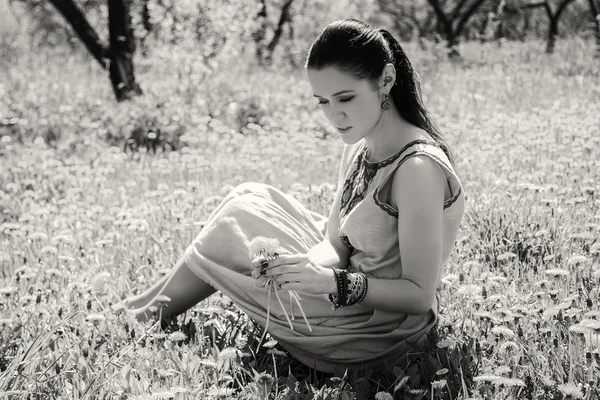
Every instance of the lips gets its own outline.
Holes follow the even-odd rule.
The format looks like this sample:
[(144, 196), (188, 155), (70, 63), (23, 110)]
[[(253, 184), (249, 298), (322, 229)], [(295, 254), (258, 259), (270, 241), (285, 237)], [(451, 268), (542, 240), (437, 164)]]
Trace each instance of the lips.
[(351, 127), (339, 128), (341, 127), (336, 127), (339, 132), (345, 132), (351, 129)]

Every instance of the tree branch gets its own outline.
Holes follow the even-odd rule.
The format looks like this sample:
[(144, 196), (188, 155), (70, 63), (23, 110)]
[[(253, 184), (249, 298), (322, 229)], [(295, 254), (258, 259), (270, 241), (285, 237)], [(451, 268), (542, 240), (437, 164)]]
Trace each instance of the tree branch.
[(438, 18), (443, 24), (447, 26), (451, 23), (441, 7), (438, 0), (428, 0), (428, 2), (433, 8)]
[(49, 0), (63, 16), (73, 29), (77, 35), (104, 70), (108, 68), (110, 56), (110, 49), (102, 43), (97, 33), (87, 20), (81, 9), (77, 6), (73, 0)]
[(488, 0), (476, 0), (471, 6), (463, 15), (456, 28), (455, 32), (457, 36), (461, 33), (466, 23), (471, 17), (478, 8), (483, 5), (483, 3)]

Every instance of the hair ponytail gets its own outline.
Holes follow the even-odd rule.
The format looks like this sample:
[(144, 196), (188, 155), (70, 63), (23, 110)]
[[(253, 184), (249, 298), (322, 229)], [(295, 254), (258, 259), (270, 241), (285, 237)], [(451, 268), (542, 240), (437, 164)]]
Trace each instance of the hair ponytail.
[(306, 59), (305, 68), (318, 70), (330, 66), (334, 66), (353, 75), (358, 79), (367, 79), (375, 89), (386, 64), (391, 62), (396, 68), (396, 81), (390, 93), (400, 115), (410, 123), (426, 131), (441, 147), (454, 166), (454, 161), (448, 145), (437, 128), (432, 122), (429, 114), (423, 104), (419, 83), (418, 75), (414, 70), (403, 49), (391, 33), (384, 29), (375, 29), (369, 24), (353, 18), (331, 22), (319, 35), (311, 46)]
[(454, 162), (452, 154), (446, 141), (432, 121), (428, 112), (424, 106), (422, 98), (418, 73), (413, 68), (407, 56), (399, 43), (390, 32), (382, 28), (379, 30), (388, 46), (392, 56), (391, 60), (396, 70), (396, 81), (390, 92), (390, 97), (393, 99), (399, 113), (403, 118), (412, 124), (426, 131), (441, 147), (454, 166)]

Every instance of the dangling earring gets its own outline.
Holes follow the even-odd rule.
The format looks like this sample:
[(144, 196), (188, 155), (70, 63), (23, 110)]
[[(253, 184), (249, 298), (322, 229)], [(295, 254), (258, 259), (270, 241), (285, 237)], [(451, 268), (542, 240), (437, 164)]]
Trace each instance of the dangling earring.
[(389, 95), (386, 93), (384, 96), (384, 100), (382, 104), (381, 105), (382, 108), (387, 111), (388, 110), (390, 109), (391, 105), (391, 104), (388, 99), (389, 99)]

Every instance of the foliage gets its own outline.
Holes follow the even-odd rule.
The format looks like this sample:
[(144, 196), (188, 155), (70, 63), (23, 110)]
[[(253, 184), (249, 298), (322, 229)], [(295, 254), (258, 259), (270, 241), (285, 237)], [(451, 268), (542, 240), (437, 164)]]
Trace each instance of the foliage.
[[(15, 398), (92, 395), (98, 398), (256, 398), (268, 393), (271, 398), (441, 398), (548, 399), (584, 396), (598, 400), (600, 244), (600, 176), (597, 129), (599, 78), (590, 44), (576, 38), (558, 42), (557, 53), (546, 57), (542, 42), (506, 43), (501, 47), (464, 42), (462, 64), (450, 63), (434, 51), (435, 43), (426, 52), (410, 42), (404, 46), (421, 77), (425, 103), (450, 141), (467, 194), (467, 210), (456, 247), (440, 278), (441, 315), (425, 346), (399, 367), (358, 376), (335, 377), (319, 374), (298, 364), (279, 344), (269, 340), (255, 351), (263, 332), (224, 296), (215, 295), (165, 326), (134, 322), (128, 315), (109, 312), (111, 302), (144, 289), (163, 275), (187, 246), (220, 200), (239, 183), (251, 180), (272, 184), (295, 196), (310, 209), (326, 215), (333, 196), (341, 146), (322, 115), (300, 70), (258, 70), (252, 63), (220, 64), (220, 68), (206, 69), (203, 62), (173, 49), (156, 48), (147, 61), (138, 60), (140, 81), (146, 82), (146, 99), (117, 108), (102, 71), (86, 62), (80, 53), (59, 49), (19, 53), (9, 62), (0, 55), (0, 68), (9, 77), (0, 84), (0, 389), (13, 392)], [(148, 141), (157, 130), (165, 141), (149, 152), (143, 139), (135, 152), (123, 148), (135, 131)]]

